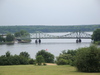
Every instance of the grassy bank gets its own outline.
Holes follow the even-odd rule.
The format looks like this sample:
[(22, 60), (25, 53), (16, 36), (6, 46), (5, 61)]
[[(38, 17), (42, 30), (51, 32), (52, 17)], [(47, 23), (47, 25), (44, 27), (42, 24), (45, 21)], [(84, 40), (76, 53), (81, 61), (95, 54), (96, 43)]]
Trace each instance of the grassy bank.
[(77, 72), (76, 68), (68, 65), (66, 66), (60, 66), (54, 65), (50, 66), (52, 65), (48, 66), (41, 66), (27, 65), (17, 65), (19, 66), (16, 65), (14, 66), (0, 66), (0, 75), (100, 75), (100, 73), (87, 73)]

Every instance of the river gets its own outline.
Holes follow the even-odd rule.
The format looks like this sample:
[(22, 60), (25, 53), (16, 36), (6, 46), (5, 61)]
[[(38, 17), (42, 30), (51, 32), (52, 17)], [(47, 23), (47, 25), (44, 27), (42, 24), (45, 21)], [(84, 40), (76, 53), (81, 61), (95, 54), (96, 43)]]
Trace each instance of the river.
[[(38, 51), (42, 50), (42, 49), (47, 51), (55, 55), (55, 57), (59, 55), (63, 50), (69, 50), (73, 49), (73, 50), (83, 47), (87, 47), (91, 45), (91, 39), (82, 39), (82, 42), (80, 43), (76, 43), (76, 39), (41, 39), (42, 43), (40, 44), (35, 44), (35, 39), (32, 39), (31, 43), (16, 43), (13, 45), (9, 45), (3, 44), (5, 45), (0, 45), (0, 56), (3, 55), (8, 51), (10, 51), (10, 52), (12, 55), (17, 54), (17, 56), (20, 52), (24, 52), (25, 51), (29, 53), (32, 59), (33, 57), (35, 60), (35, 56)], [(52, 33), (50, 34), (54, 34), (56, 33)], [(61, 34), (60, 32), (59, 34)], [(65, 34), (64, 32), (63, 34)]]

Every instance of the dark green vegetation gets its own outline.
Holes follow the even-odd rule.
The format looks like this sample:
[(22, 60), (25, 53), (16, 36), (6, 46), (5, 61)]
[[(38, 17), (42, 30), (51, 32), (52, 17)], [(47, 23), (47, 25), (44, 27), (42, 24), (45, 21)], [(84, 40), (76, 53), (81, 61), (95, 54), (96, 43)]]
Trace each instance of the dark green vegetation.
[(5, 53), (7, 54), (0, 56), (0, 65), (18, 65), (25, 64), (23, 65), (28, 64), (34, 64), (35, 62), (35, 60), (31, 59), (29, 54), (26, 52), (22, 52), (18, 55), (11, 55), (9, 51), (7, 52)]
[(38, 55), (36, 58), (36, 61), (38, 65), (43, 65), (41, 64), (45, 62), (43, 56), (42, 55)]
[(38, 51), (37, 55), (36, 53), (36, 59), (38, 56), (42, 56), (41, 59), (43, 56), (44, 62), (49, 63), (54, 63), (54, 55), (44, 50), (40, 50), (42, 51)]
[(21, 30), (19, 31), (14, 33), (15, 37), (23, 37), (31, 35), (27, 32), (28, 31), (23, 30)]
[(39, 51), (36, 55), (36, 60), (35, 60), (29, 57), (31, 56), (26, 52), (22, 52), (18, 55), (11, 55), (11, 53), (9, 51), (5, 53), (7, 54), (0, 56), (0, 65), (18, 65), (25, 64), (23, 65), (30, 64), (36, 64), (41, 65), (43, 62), (43, 65), (47, 65), (44, 63), (49, 63), (54, 62), (54, 55), (50, 53), (45, 51), (46, 50), (43, 50)]
[(17, 42), (21, 42), (26, 43), (31, 41), (30, 36), (30, 35), (27, 31), (23, 30), (21, 30), (19, 31), (14, 33), (14, 35), (10, 33), (4, 34), (7, 36), (0, 35), (0, 44), (7, 44), (11, 43), (9, 44), (14, 43), (15, 39), (19, 41)]
[(89, 46), (91, 47), (80, 48), (76, 50), (68, 50), (67, 52), (65, 51), (61, 52), (63, 53), (61, 54), (57, 57), (57, 59), (56, 63), (59, 65), (67, 65), (65, 64), (70, 65), (72, 65), (77, 67), (78, 71), (87, 72), (100, 72), (100, 48), (98, 48), (95, 46)]
[(95, 30), (94, 31), (92, 37), (92, 41), (93, 39), (95, 44), (100, 44), (100, 28)]
[(1, 34), (0, 39), (0, 44), (3, 43), (9, 43), (14, 42), (15, 37), (13, 37), (15, 36), (10, 33), (7, 33), (5, 39)]
[(21, 30), (25, 30), (29, 32), (30, 33), (37, 32), (35, 31), (48, 32), (71, 32), (80, 31), (78, 30), (83, 31), (93, 31), (98, 28), (100, 28), (100, 25), (79, 25), (81, 26), (77, 25), (79, 26), (0, 26), (0, 33), (5, 33), (9, 32), (13, 33), (17, 32)]
[(75, 50), (69, 50), (66, 52), (65, 50), (63, 51), (62, 52), (57, 58), (56, 64), (57, 63), (59, 65), (72, 65), (72, 66), (76, 64), (74, 64), (75, 58), (75, 56), (77, 51)]
[(23, 30), (21, 30), (19, 31), (14, 33), (14, 35), (20, 44), (21, 43), (26, 43), (31, 42), (30, 35), (27, 31)]
[(89, 46), (91, 47), (82, 48), (78, 49), (76, 55), (75, 62), (76, 60), (76, 66), (79, 71), (86, 72), (100, 72), (100, 48), (98, 48), (95, 46)]

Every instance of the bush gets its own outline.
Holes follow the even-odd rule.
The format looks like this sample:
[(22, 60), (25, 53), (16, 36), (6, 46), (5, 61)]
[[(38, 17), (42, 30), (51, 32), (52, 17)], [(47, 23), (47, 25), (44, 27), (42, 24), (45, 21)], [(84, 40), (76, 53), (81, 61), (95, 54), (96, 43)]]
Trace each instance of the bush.
[(68, 61), (64, 59), (60, 59), (56, 62), (58, 66), (59, 65), (67, 65), (68, 63)]
[(29, 56), (28, 52), (21, 52), (19, 56), (22, 56), (28, 59), (30, 58), (30, 54)]
[(11, 55), (9, 51), (7, 51), (5, 55), (0, 56), (0, 65), (16, 65), (25, 64), (29, 64), (29, 59), (31, 64), (33, 63), (33, 62), (32, 58), (30, 61), (30, 57), (28, 53), (26, 52), (21, 52), (20, 55)]
[(89, 46), (91, 47), (82, 48), (78, 49), (76, 56), (76, 68), (77, 66), (78, 71), (87, 72), (100, 72), (100, 48), (98, 48), (95, 46)]
[(44, 59), (45, 62), (48, 63), (53, 63), (54, 61), (54, 55), (50, 53), (45, 51), (46, 50), (40, 50), (42, 51), (38, 51), (38, 54), (37, 52), (36, 57), (40, 55), (42, 55)]
[(30, 59), (29, 62), (29, 64), (35, 64), (36, 61), (34, 59)]
[(74, 66), (76, 64), (74, 64), (76, 52), (78, 51), (74, 50), (69, 50), (66, 52), (65, 50), (63, 51), (62, 52), (57, 58), (56, 64), (57, 63), (59, 65), (69, 65)]
[(43, 65), (41, 64), (45, 62), (43, 57), (44, 56), (40, 55), (36, 57), (36, 61), (38, 65)]

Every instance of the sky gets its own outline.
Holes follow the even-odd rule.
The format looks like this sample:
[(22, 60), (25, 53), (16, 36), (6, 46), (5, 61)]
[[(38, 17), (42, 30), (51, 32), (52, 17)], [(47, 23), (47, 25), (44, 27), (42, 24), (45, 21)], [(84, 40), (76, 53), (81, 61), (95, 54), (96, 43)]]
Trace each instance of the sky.
[(9, 25), (81, 25), (96, 24), (100, 24), (100, 0), (0, 0), (0, 26)]

